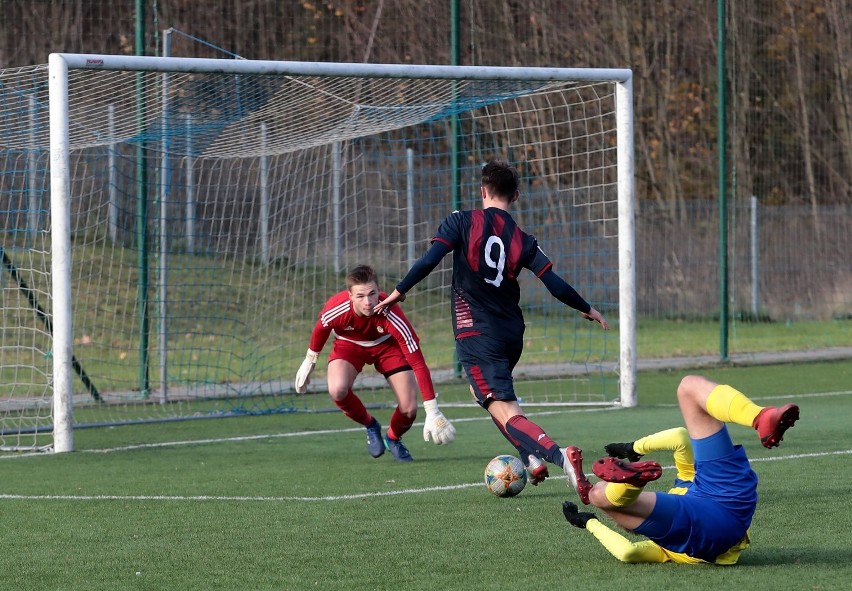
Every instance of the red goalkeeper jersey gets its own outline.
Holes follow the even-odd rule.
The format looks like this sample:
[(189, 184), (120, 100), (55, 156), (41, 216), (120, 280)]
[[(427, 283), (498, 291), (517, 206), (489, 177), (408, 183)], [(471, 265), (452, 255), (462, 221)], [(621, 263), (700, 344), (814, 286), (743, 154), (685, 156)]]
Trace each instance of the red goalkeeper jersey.
[[(316, 352), (320, 352), (331, 335), (336, 339), (341, 339), (362, 347), (369, 348), (382, 344), (391, 339), (395, 340), (407, 362), (414, 372), (423, 400), (427, 401), (435, 398), (435, 392), (430, 373), (419, 345), (419, 339), (413, 327), (399, 306), (395, 305), (378, 315), (363, 317), (356, 314), (350, 300), (348, 291), (343, 291), (330, 298), (322, 309), (311, 334), (310, 349)], [(379, 301), (387, 297), (386, 293), (380, 292)]]

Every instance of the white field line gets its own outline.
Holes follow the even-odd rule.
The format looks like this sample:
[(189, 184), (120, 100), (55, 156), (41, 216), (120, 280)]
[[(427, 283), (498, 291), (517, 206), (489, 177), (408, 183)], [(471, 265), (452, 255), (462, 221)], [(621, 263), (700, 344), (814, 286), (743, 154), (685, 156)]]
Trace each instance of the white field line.
[[(193, 496), (147, 495), (17, 495), (0, 493), (0, 500), (76, 500), (85, 501), (108, 500), (170, 501), (208, 501), (291, 502), (295, 501), (308, 502), (351, 500), (433, 492), (458, 490), (481, 486), (481, 482), (465, 484), (342, 495), (310, 497), (275, 496), (271, 497), (255, 496), (211, 496), (207, 495)], [(135, 445), (104, 449), (82, 450), (75, 453), (112, 453), (140, 449), (173, 447), (189, 445), (198, 445), (332, 434), (362, 431), (361, 427), (354, 428), (311, 431), (169, 442)], [(749, 459), (752, 462), (791, 460), (840, 455), (852, 455), (852, 449), (838, 451), (788, 455)], [(852, 394), (851, 390), (846, 391), (774, 396), (768, 397), (752, 397), (753, 401), (839, 396)], [(611, 412), (623, 410), (619, 408), (604, 407), (600, 408), (529, 412), (526, 416), (540, 416), (597, 412)], [(4, 456), (0, 455), (0, 459), (39, 456), (46, 456), (42, 451)], [(489, 416), (453, 419), (454, 423), (490, 420)], [(564, 480), (565, 476), (550, 477), (555, 480)], [(675, 469), (674, 465), (663, 467), (667, 470)], [(413, 426), (422, 426), (424, 423), (417, 423)]]
[[(214, 444), (285, 438), (313, 436), (355, 432), (362, 432), (364, 428), (359, 426), (351, 428), (304, 431), (229, 437), (131, 445), (112, 448), (79, 450), (73, 453), (112, 453), (133, 450)], [(615, 407), (600, 407), (602, 408), (581, 409), (534, 412), (527, 412), (526, 416), (544, 416), (570, 413), (609, 412), (622, 409)], [(6, 455), (0, 455), (0, 460), (18, 458), (38, 456), (50, 456), (51, 454), (43, 452), (26, 452)], [(491, 420), (484, 412), (482, 417), (475, 417), (452, 419), (453, 423), (471, 422)], [(423, 422), (413, 424), (412, 428), (423, 426)]]
[[(74, 453), (112, 453), (135, 450), (176, 447), (191, 445), (202, 445), (296, 437), (302, 437), (354, 432), (360, 432), (364, 427), (354, 427), (352, 428), (279, 433), (192, 440), (130, 445), (111, 448), (80, 450)], [(535, 412), (526, 412), (526, 416), (549, 416), (561, 414), (571, 414), (601, 412), (611, 412), (625, 410), (620, 407), (595, 407), (591, 408), (577, 408)], [(785, 399), (796, 399), (841, 396), (852, 394), (852, 390), (842, 391), (805, 394), (774, 395), (770, 397), (752, 397), (751, 400), (758, 402), (764, 400), (771, 401)], [(27, 452), (10, 454), (0, 454), (0, 460), (49, 455), (42, 451)], [(472, 422), (490, 420), (488, 416), (483, 413), (483, 417), (475, 417), (452, 419), (454, 423)], [(414, 423), (413, 427), (422, 427), (423, 423)], [(676, 407), (676, 402), (671, 405)]]
[[(30, 495), (0, 494), (0, 500), (90, 501), (140, 501), (144, 502), (163, 501), (202, 502), (209, 501), (228, 502), (321, 502), (355, 500), (362, 499), (458, 490), (483, 486), (482, 482), (455, 485), (415, 488), (391, 491), (371, 492), (348, 495), (335, 495), (308, 497), (286, 496), (223, 496), (201, 495), (193, 496), (171, 495)], [(843, 455), (852, 455), (852, 449), (838, 451), (788, 455), (754, 459), (749, 461), (754, 462), (804, 459)], [(566, 476), (555, 476), (552, 480), (564, 480)], [(673, 470), (675, 466), (664, 466), (664, 470)]]

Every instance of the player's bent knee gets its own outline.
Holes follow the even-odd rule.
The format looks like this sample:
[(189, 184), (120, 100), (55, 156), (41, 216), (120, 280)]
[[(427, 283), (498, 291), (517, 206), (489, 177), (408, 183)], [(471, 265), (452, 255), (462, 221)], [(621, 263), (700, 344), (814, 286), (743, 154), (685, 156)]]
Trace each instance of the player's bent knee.
[(697, 386), (700, 380), (704, 380), (700, 376), (688, 375), (682, 378), (677, 388), (677, 397), (679, 401), (690, 400), (694, 397), (697, 390)]
[(592, 488), (589, 494), (590, 503), (594, 506), (601, 509), (615, 508), (605, 495), (606, 482), (597, 482)]
[(346, 398), (348, 394), (349, 390), (348, 388), (344, 390), (340, 389), (329, 388), (329, 394), (333, 401), (339, 402)]

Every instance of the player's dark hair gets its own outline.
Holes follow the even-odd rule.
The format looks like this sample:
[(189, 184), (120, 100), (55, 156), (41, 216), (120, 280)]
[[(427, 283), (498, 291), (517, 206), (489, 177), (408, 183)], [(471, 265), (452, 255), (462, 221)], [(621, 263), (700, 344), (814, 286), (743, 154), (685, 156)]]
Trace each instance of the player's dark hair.
[(378, 284), (377, 272), (371, 266), (365, 265), (359, 265), (351, 270), (347, 275), (346, 280), (347, 289), (349, 290), (356, 285), (362, 285), (374, 282)]
[(519, 186), (519, 176), (517, 170), (505, 161), (496, 159), (489, 162), (483, 166), (481, 175), (481, 185), (486, 188), (490, 194), (502, 197), (511, 202), (514, 198)]

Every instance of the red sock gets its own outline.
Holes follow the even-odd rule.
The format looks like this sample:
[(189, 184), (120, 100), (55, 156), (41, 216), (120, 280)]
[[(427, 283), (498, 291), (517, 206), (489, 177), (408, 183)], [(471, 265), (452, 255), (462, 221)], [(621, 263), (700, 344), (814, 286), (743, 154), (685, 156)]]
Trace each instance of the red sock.
[(517, 440), (522, 448), (529, 450), (540, 457), (544, 458), (561, 467), (562, 463), (561, 449), (558, 446), (538, 425), (521, 415), (516, 415), (508, 420), (506, 424), (506, 432), (510, 435), (512, 439)]
[(367, 410), (360, 398), (350, 389), (346, 396), (342, 400), (334, 401), (337, 407), (350, 419), (362, 425), (367, 426), (372, 422), (373, 418)]
[(526, 465), (527, 456), (530, 452), (526, 451), (517, 440), (513, 439), (511, 435), (509, 435), (503, 426), (492, 416), (492, 420), (495, 425), (504, 437), (515, 447), (519, 454), (519, 456)]
[(398, 407), (397, 407), (391, 417), (387, 434), (387, 436), (391, 439), (399, 440), (407, 431), (409, 431), (414, 422), (415, 417), (410, 418), (401, 412)]

